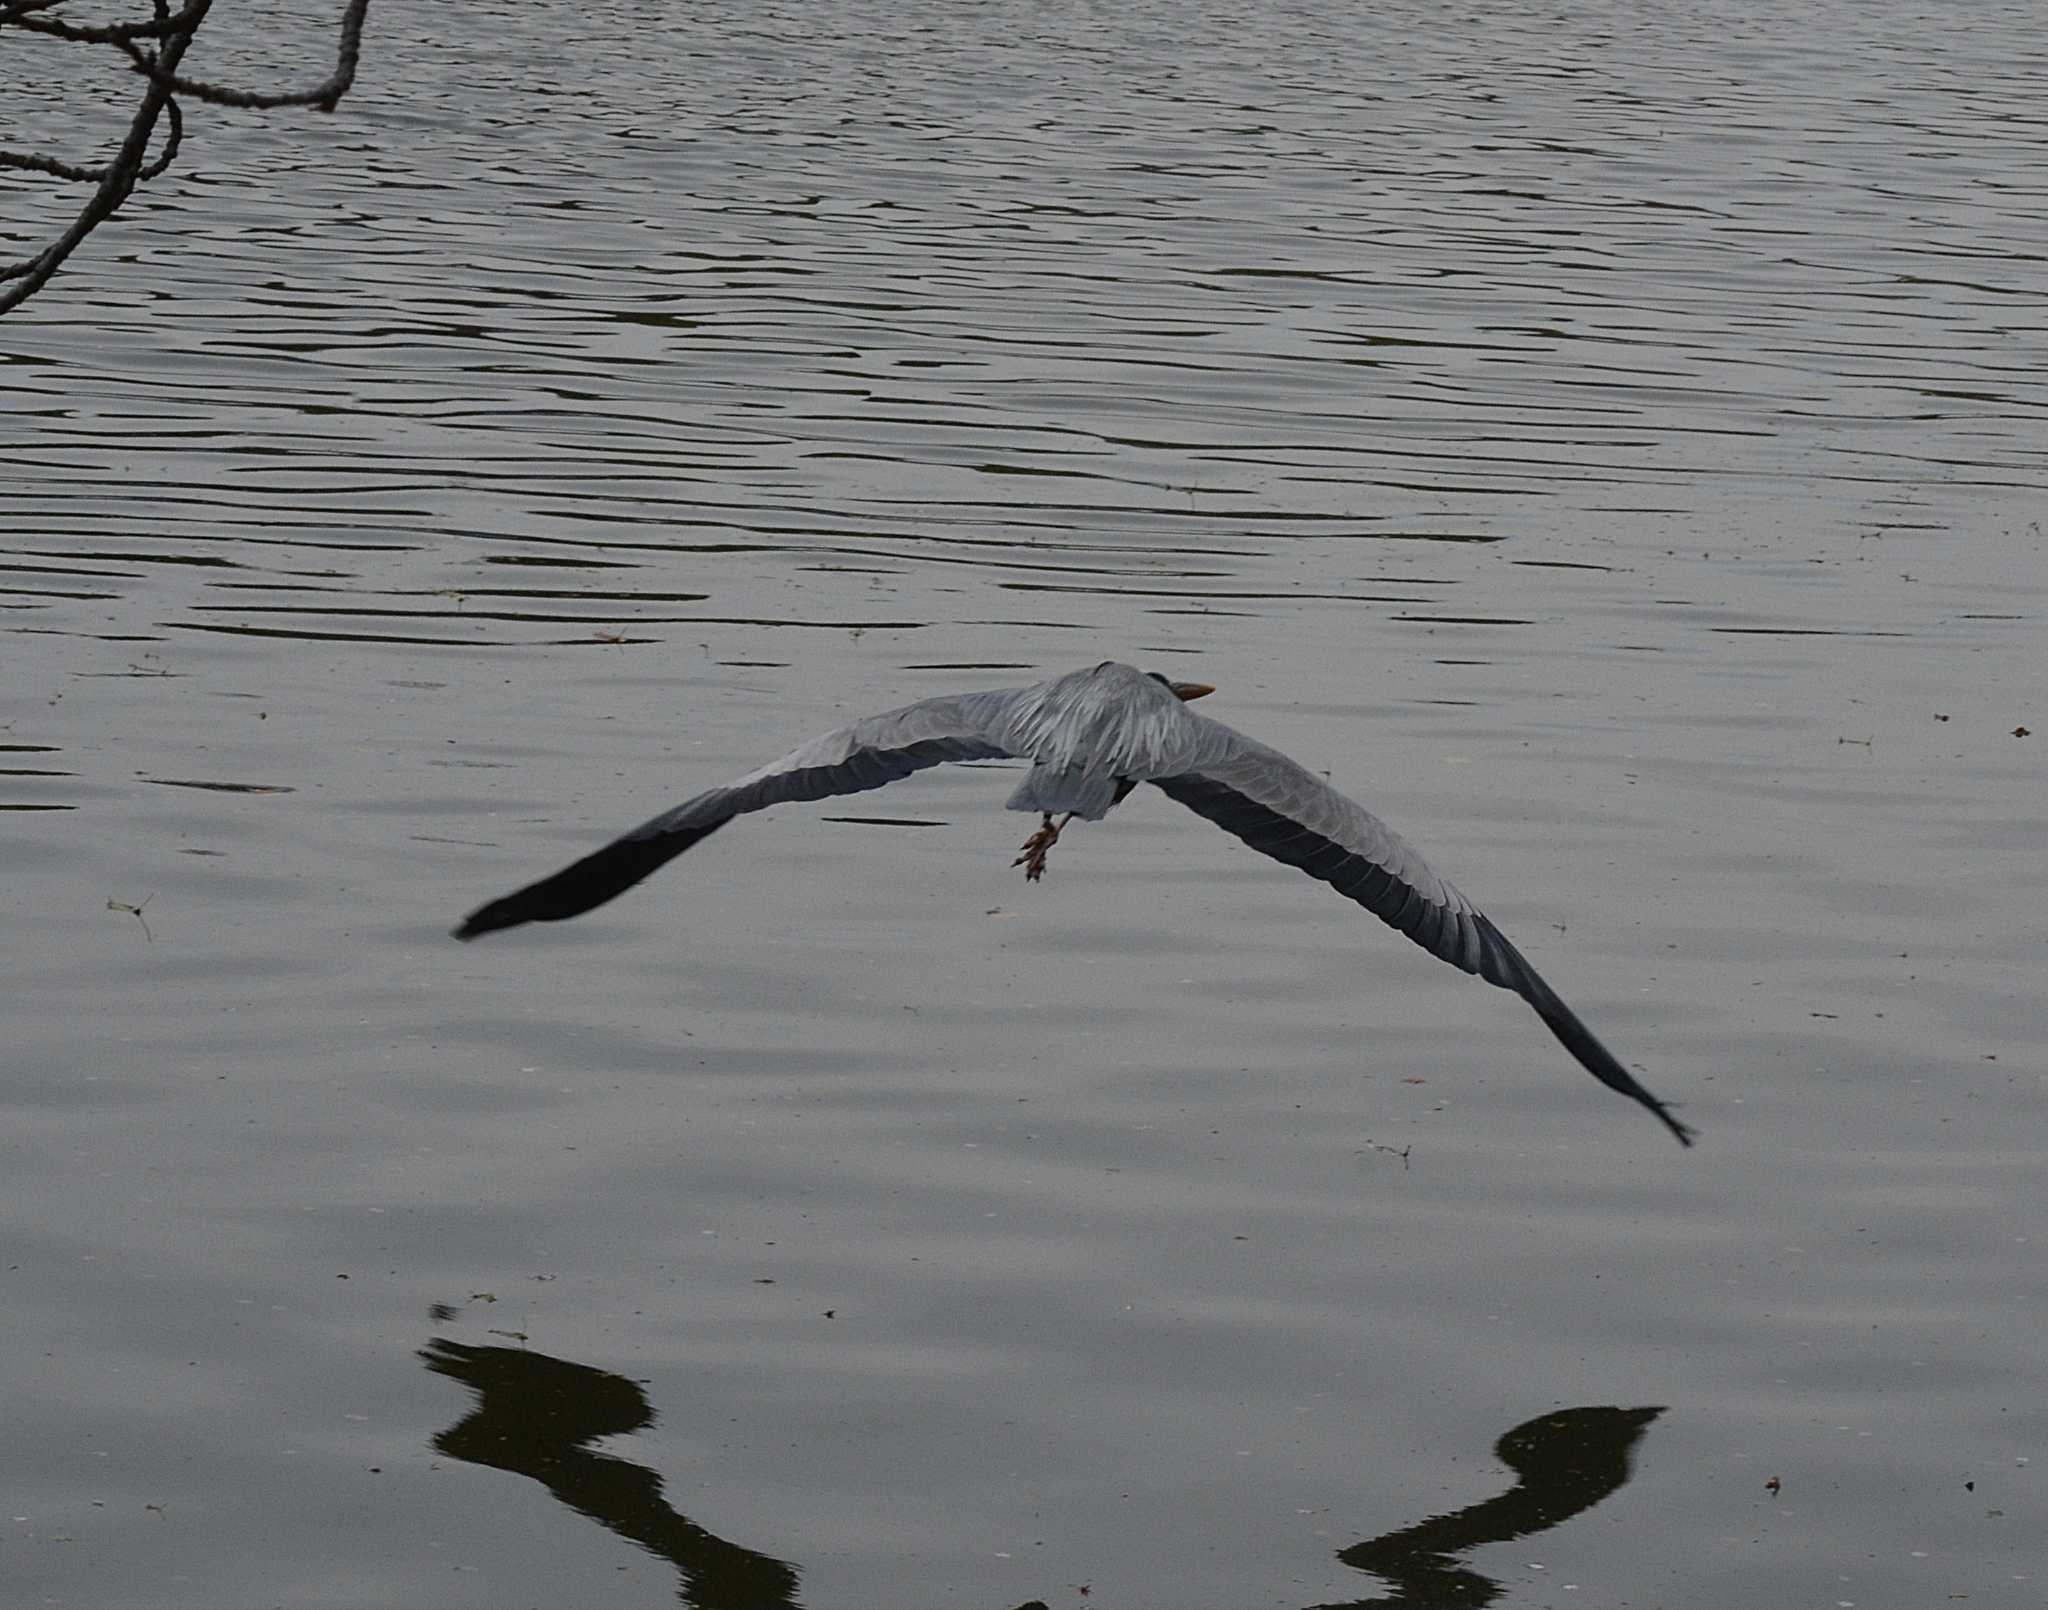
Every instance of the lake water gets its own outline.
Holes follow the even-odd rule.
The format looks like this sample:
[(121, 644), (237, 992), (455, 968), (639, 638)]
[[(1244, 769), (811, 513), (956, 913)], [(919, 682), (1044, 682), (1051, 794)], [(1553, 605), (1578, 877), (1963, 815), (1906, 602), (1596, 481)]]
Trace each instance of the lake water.
[[(357, 88), (333, 116), (191, 110), (184, 155), (0, 329), (1, 1378), (7, 1382), (0, 1601), (27, 1606), (1174, 1606), (2037, 1606), (2048, 1601), (2048, 1021), (2048, 536), (2048, 41), (2037, 7), (1741, 6), (441, 5), (378, 0)], [(1147, 789), (1023, 882), (1005, 771), (951, 767), (872, 795), (749, 818), (585, 920), (459, 947), (446, 931), (469, 908), (838, 722), (933, 692), (1013, 684), (1112, 656), (1220, 686), (1202, 709), (1288, 750), (1403, 828), (1703, 1136), (1691, 1153), (1581, 1072), (1528, 1012)], [(58, 79), (64, 48), (0, 32), (0, 145), (107, 146), (115, 111)], [(244, 84), (318, 77), (334, 6), (217, 10), (187, 70)], [(79, 197), (0, 190), (14, 256)]]

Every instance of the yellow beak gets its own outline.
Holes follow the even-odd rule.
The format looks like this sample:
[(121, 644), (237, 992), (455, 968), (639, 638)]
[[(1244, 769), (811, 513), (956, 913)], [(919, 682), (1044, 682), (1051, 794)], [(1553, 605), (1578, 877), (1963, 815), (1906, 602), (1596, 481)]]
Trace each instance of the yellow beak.
[(1192, 701), (1206, 696), (1216, 691), (1213, 685), (1178, 681), (1169, 683), (1170, 689), (1184, 701)]

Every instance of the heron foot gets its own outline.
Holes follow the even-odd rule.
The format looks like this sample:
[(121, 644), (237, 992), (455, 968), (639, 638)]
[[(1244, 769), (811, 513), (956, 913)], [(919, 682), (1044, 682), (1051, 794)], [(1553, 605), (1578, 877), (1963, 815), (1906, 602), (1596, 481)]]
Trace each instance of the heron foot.
[(1044, 817), (1042, 826), (1028, 838), (1020, 848), (1020, 852), (1012, 865), (1024, 867), (1027, 881), (1037, 882), (1044, 876), (1048, 851), (1057, 842), (1065, 822), (1056, 825), (1048, 812)]

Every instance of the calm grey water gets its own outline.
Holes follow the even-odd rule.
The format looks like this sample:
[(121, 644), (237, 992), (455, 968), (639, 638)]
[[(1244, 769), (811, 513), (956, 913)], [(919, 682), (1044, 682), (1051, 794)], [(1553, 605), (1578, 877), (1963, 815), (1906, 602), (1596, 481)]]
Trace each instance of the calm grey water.
[[(195, 111), (183, 160), (0, 330), (0, 948), (2, 1602), (88, 1606), (1427, 1606), (2040, 1606), (2048, 1592), (2044, 1313), (2048, 666), (2048, 48), (2036, 6), (1640, 6), (440, 5), (378, 0), (358, 89), (333, 117)], [(1004, 773), (968, 768), (739, 824), (600, 914), (463, 948), (445, 931), (469, 907), (850, 716), (949, 688), (1002, 685), (1113, 656), (1220, 684), (1206, 709), (1295, 753), (1407, 830), (1704, 1137), (1690, 1154), (1576, 1068), (1529, 1013), (1147, 790), (1022, 883)], [(221, 10), (190, 69), (240, 82), (317, 77), (333, 6)], [(109, 115), (15, 33), (0, 34), (0, 142), (96, 149)], [(40, 187), (6, 187), (0, 215), (22, 241), (59, 216)]]

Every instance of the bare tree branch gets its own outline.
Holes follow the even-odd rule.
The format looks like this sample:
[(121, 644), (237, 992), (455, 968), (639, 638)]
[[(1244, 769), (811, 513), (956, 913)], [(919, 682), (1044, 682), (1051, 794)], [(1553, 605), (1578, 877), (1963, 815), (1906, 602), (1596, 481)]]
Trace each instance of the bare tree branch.
[(19, 17), (32, 12), (49, 9), (62, 2), (62, 0), (11, 0), (8, 4), (0, 5), (0, 26), (13, 21)]
[[(210, 12), (213, 0), (187, 0), (182, 10), (171, 12), (168, 0), (152, 0), (153, 16), (149, 21), (99, 26), (74, 25), (50, 16), (65, 0), (0, 0), (0, 29), (12, 27), (68, 43), (110, 46), (123, 54), (146, 85), (122, 145), (110, 161), (100, 165), (73, 163), (39, 152), (0, 151), (0, 168), (40, 173), (61, 180), (94, 184), (98, 188), (69, 228), (36, 255), (14, 264), (0, 264), (0, 282), (17, 281), (0, 292), (0, 315), (13, 309), (42, 287), (84, 239), (128, 200), (136, 185), (162, 175), (175, 159), (184, 132), (178, 97), (258, 110), (306, 104), (330, 113), (354, 82), (368, 0), (346, 0), (340, 22), (336, 69), (325, 81), (303, 91), (265, 93), (236, 90), (182, 77), (177, 70)], [(160, 119), (166, 127), (161, 148), (153, 162), (147, 156)]]
[(15, 153), (0, 148), (0, 167), (42, 172), (63, 179), (86, 182), (95, 182), (104, 177), (107, 171), (105, 167), (84, 167), (34, 153)]
[(349, 0), (341, 21), (336, 70), (328, 79), (308, 90), (266, 94), (216, 86), (182, 77), (156, 64), (146, 51), (126, 41), (122, 42), (138, 70), (177, 93), (218, 104), (263, 109), (312, 104), (329, 113), (352, 85), (358, 61), (361, 34), (368, 0)]
[(172, 15), (164, 14), (165, 8), (159, 4), (157, 19), (144, 23), (101, 26), (83, 26), (64, 23), (54, 18), (40, 18), (31, 13), (53, 9), (64, 0), (20, 0), (0, 9), (0, 26), (12, 23), (28, 30), (75, 42), (114, 43), (137, 38), (163, 38), (175, 33), (192, 33), (210, 6), (212, 0), (191, 0), (185, 11)]

